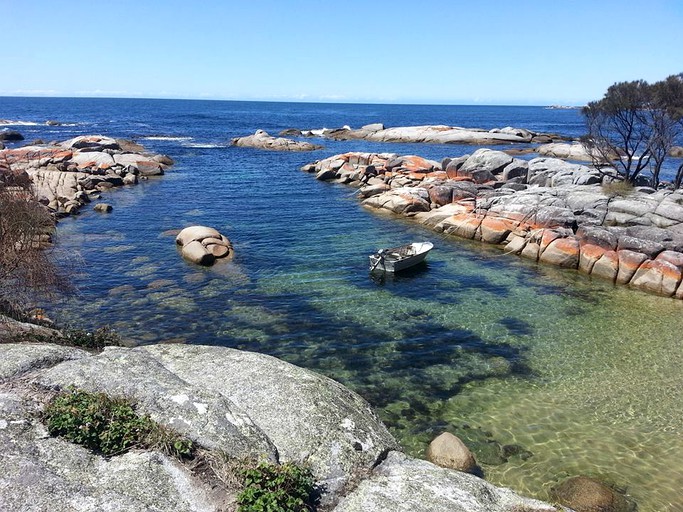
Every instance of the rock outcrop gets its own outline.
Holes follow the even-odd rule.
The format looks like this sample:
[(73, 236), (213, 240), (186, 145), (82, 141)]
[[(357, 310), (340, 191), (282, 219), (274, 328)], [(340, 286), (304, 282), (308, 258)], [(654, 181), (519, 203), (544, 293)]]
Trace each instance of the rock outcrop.
[(14, 130), (2, 129), (0, 132), (0, 141), (15, 142), (24, 140), (24, 136), (20, 133)]
[(230, 240), (213, 228), (202, 226), (190, 226), (182, 230), (176, 237), (176, 244), (181, 247), (181, 253), (184, 258), (189, 261), (200, 265), (209, 266), (213, 265), (218, 260), (223, 260), (228, 261), (234, 255), (232, 245)]
[(653, 189), (641, 186), (620, 194), (600, 185), (613, 181), (612, 177), (594, 168), (553, 158), (539, 157), (528, 161), (516, 159), (500, 151), (480, 149), (465, 158), (447, 159), (439, 163), (417, 157), (383, 153), (349, 153), (335, 156), (304, 166), (302, 170), (315, 174), (318, 179), (335, 181), (358, 187), (364, 205), (411, 217), (436, 231), (499, 245), (508, 253), (579, 271), (656, 294), (683, 299), (683, 190)]
[(287, 130), (287, 134), (300, 134), (304, 136), (319, 137), (341, 140), (366, 140), (380, 142), (420, 143), (465, 144), (526, 144), (536, 142), (551, 142), (564, 139), (558, 135), (536, 133), (525, 129), (509, 127), (488, 130), (473, 128), (466, 128), (441, 125), (432, 125), (385, 128), (382, 123), (373, 123), (354, 130), (347, 126), (335, 129)]
[(396, 452), (390, 452), (385, 460), (374, 469), (370, 477), (362, 482), (354, 492), (344, 498), (333, 512), (434, 512), (438, 511), (459, 512), (511, 512), (515, 511), (536, 512), (555, 512), (566, 509), (556, 507), (540, 501), (523, 498), (508, 489), (498, 488), (470, 474), (438, 467), (428, 462), (411, 458)]
[(290, 461), (310, 466), (322, 492), (322, 502), (329, 511), (344, 496), (334, 510), (338, 512), (360, 510), (433, 511), (517, 511), (548, 512), (560, 510), (541, 502), (520, 497), (508, 489), (499, 489), (472, 475), (446, 469), (400, 454), (395, 440), (362, 398), (334, 381), (269, 356), (219, 347), (167, 345), (134, 348), (108, 347), (99, 355), (75, 348), (46, 344), (4, 344), (0, 367), (0, 510), (52, 510), (56, 512), (98, 510), (219, 511), (234, 508), (235, 496), (208, 483), (183, 464), (155, 451), (133, 451), (106, 459), (62, 439), (50, 437), (39, 419), (46, 395), (69, 386), (130, 398), (142, 414), (148, 414), (159, 423), (183, 433), (205, 449), (221, 450), (235, 457), (261, 456), (274, 462)]
[(257, 130), (253, 135), (231, 139), (231, 145), (241, 147), (247, 147), (265, 150), (276, 151), (311, 151), (321, 149), (322, 146), (313, 144), (305, 141), (298, 141), (282, 137), (273, 137), (263, 130)]
[(581, 143), (566, 143), (556, 142), (541, 145), (537, 149), (538, 156), (544, 156), (570, 160), (591, 162), (595, 159), (591, 156), (591, 152)]
[(33, 189), (37, 198), (57, 214), (73, 214), (89, 201), (90, 195), (128, 184), (136, 184), (139, 179), (163, 174), (165, 169), (173, 162), (168, 157), (142, 152), (130, 152), (127, 147), (129, 142), (97, 135), (77, 137), (60, 143), (25, 146), (20, 148), (0, 150), (0, 173), (28, 173), (33, 183)]
[(113, 211), (113, 209), (112, 205), (105, 203), (97, 203), (93, 208), (94, 211), (101, 213), (109, 213)]

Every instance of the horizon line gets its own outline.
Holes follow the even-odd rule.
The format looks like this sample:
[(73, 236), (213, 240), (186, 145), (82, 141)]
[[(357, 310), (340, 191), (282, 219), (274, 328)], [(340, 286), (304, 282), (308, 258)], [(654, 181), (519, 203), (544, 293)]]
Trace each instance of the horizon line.
[(474, 106), (491, 107), (495, 106), (502, 107), (563, 107), (569, 109), (580, 109), (586, 104), (560, 103), (540, 103), (536, 104), (526, 103), (522, 104), (506, 103), (454, 102), (448, 102), (440, 103), (427, 100), (423, 102), (416, 100), (404, 102), (392, 101), (370, 100), (317, 99), (238, 99), (191, 97), (162, 97), (140, 96), (118, 96), (80, 95), (76, 96), (44, 95), (35, 96), (29, 95), (22, 95), (0, 94), (0, 98), (47, 99), (91, 99), (114, 100), (139, 100), (170, 101), (201, 101), (234, 102), (283, 103), (326, 104), (375, 105), (435, 106)]

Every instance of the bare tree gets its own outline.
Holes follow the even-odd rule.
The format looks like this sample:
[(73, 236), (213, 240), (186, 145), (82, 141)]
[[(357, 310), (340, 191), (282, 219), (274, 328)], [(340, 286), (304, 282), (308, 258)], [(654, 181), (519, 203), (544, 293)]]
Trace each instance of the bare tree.
[(24, 173), (14, 174), (8, 166), (0, 166), (0, 311), (23, 320), (26, 309), (37, 301), (41, 301), (54, 292), (70, 289), (69, 281), (53, 261), (50, 246), (50, 238), (54, 228), (54, 221), (46, 208), (35, 200), (31, 192), (29, 176)]
[[(610, 165), (624, 180), (632, 182), (647, 169), (651, 174), (651, 182), (654, 187), (659, 186), (661, 169), (671, 149), (683, 132), (683, 74), (669, 76), (664, 80), (651, 84), (641, 80), (617, 83), (610, 87), (601, 100), (589, 103), (583, 110), (589, 133), (581, 139), (593, 160), (596, 166)], [(683, 169), (679, 169), (680, 179), (676, 179), (678, 187), (683, 180)]]
[[(652, 138), (651, 143), (654, 166), (652, 171), (653, 175), (653, 186), (659, 186), (659, 176), (662, 166), (670, 151), (683, 134), (683, 73), (678, 75), (672, 75), (663, 80), (652, 85), (652, 100), (647, 112), (652, 126)], [(680, 187), (680, 182), (677, 176), (676, 183), (676, 188)], [(677, 173), (681, 175), (681, 167)]]
[(617, 83), (611, 86), (601, 100), (589, 103), (582, 111), (587, 123), (588, 133), (583, 142), (596, 165), (601, 166), (609, 163), (626, 181), (634, 182), (637, 177), (648, 165), (652, 155), (649, 145), (651, 131), (647, 121), (646, 110), (650, 96), (649, 86), (644, 80)]

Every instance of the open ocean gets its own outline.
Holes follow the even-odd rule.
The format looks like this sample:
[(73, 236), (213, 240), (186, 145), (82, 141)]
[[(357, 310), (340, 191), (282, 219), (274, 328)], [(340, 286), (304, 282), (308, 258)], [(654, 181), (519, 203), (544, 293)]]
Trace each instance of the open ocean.
[[(25, 98), (0, 98), (0, 118), (21, 122), (7, 127), (20, 131), (27, 139), (62, 140), (86, 133), (134, 139), (152, 151), (167, 154), (177, 162), (165, 176), (102, 195), (115, 208), (110, 215), (97, 214), (87, 205), (78, 216), (60, 220), (56, 240), (60, 257), (75, 268), (79, 294), (45, 306), (51, 317), (61, 323), (91, 328), (107, 323), (134, 343), (201, 343), (268, 353), (340, 380), (370, 401), (409, 453), (420, 456), (433, 436), (449, 429), (471, 445), (489, 481), (544, 500), (550, 487), (570, 475), (584, 474), (601, 478), (627, 490), (643, 512), (683, 511), (683, 337), (683, 304), (502, 254), (498, 249), (437, 234), (409, 221), (363, 209), (351, 187), (320, 182), (298, 169), (306, 163), (347, 151), (397, 152), (439, 160), (473, 152), (477, 147), (454, 145), (398, 144), (323, 140), (324, 149), (307, 153), (276, 153), (228, 146), (230, 139), (263, 129), (274, 135), (286, 128), (358, 127), (379, 121), (388, 126), (439, 124), (490, 129), (510, 126), (574, 136), (585, 132), (580, 111), (524, 107), (372, 105), (162, 100)], [(213, 226), (233, 240), (236, 256), (230, 263), (202, 269), (182, 261), (169, 231), (195, 224)], [(373, 279), (368, 272), (368, 255), (379, 247), (429, 239), (435, 244), (426, 266), (399, 278)], [(519, 445), (519, 455), (501, 452), (501, 445)], [(49, 118), (63, 125), (45, 126)]]

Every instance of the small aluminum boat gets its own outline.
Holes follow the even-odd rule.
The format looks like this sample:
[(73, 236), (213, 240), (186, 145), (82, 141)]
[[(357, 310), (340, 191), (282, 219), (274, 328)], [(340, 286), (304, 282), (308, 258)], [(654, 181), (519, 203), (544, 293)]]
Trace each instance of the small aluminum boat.
[(375, 253), (369, 256), (370, 262), (370, 271), (379, 270), (390, 272), (397, 272), (411, 267), (423, 261), (434, 245), (430, 242), (415, 242), (410, 244), (402, 246), (386, 249), (381, 249)]

